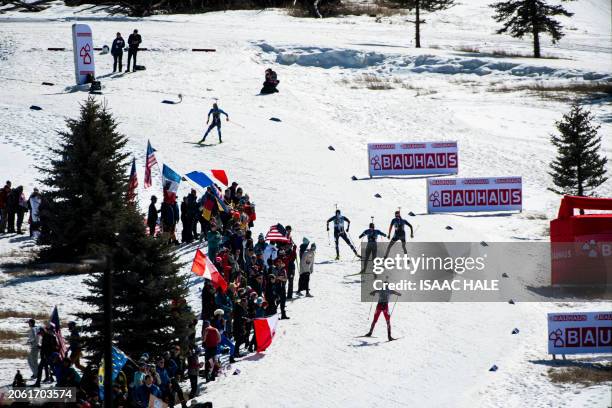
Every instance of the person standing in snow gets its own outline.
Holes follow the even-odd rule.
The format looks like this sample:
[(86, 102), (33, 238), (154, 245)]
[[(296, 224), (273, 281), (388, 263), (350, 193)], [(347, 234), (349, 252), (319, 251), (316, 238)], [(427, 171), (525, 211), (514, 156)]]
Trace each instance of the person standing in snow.
[(7, 205), (8, 197), (11, 191), (11, 185), (12, 187), (11, 181), (6, 181), (5, 185), (0, 191), (0, 233), (5, 233), (8, 220), (8, 209)]
[(69, 345), (70, 359), (71, 363), (76, 367), (83, 372), (85, 371), (85, 367), (81, 365), (80, 358), (82, 354), (81, 338), (76, 322), (72, 321), (68, 323), (68, 327), (70, 334), (68, 338)]
[[(298, 284), (298, 290), (297, 294), (301, 297), (302, 293), (305, 289), (307, 297), (311, 297), (309, 286), (310, 276), (313, 271), (315, 255), (316, 251), (316, 247), (315, 243), (312, 243), (309, 249), (304, 249), (303, 253), (300, 259), (300, 274)], [(302, 246), (308, 245), (306, 238), (306, 243), (303, 243), (300, 248), (300, 252), (302, 252)]]
[[(113, 73), (117, 72), (117, 70), (122, 73), (122, 62), (123, 50), (125, 47), (125, 42), (120, 32), (117, 32), (116, 37), (113, 41), (111, 48), (111, 54), (113, 57)], [(129, 69), (129, 62), (128, 64), (128, 71)]]
[(208, 113), (207, 118), (206, 124), (208, 125), (212, 114), (212, 122), (206, 131), (202, 139), (197, 143), (203, 143), (206, 139), (206, 138), (210, 131), (216, 127), (217, 129), (219, 139), (219, 143), (222, 143), (221, 126), (221, 116), (222, 114), (226, 116), (226, 121), (229, 121), (229, 115), (224, 111), (218, 107), (217, 103), (213, 103), (213, 106)]
[(391, 236), (391, 231), (394, 226), (395, 228), (394, 234), (390, 241), (385, 254), (383, 258), (387, 258), (391, 248), (398, 240), (401, 241), (404, 254), (407, 254), (406, 243), (406, 236), (404, 227), (407, 226), (410, 228), (410, 237), (414, 238), (412, 225), (407, 221), (401, 217), (399, 209), (395, 214), (394, 218), (392, 219), (389, 227), (388, 236)]
[[(350, 241), (346, 233), (349, 232), (350, 226), (350, 220), (346, 217), (342, 215), (340, 210), (337, 209), (334, 216), (328, 219), (326, 223), (327, 231), (329, 231), (329, 223), (333, 221), (334, 229), (334, 234), (336, 254), (336, 260), (340, 260), (339, 251), (339, 238), (342, 238), (352, 250), (354, 252), (355, 256), (360, 257), (355, 248)], [(348, 225), (345, 232), (345, 223), (349, 224)]]
[(19, 234), (23, 234), (22, 228), (25, 212), (29, 211), (28, 210), (28, 203), (23, 192), (23, 186), (19, 186), (14, 190), (14, 194), (13, 200), (16, 200), (17, 232)]
[(38, 363), (40, 344), (40, 338), (38, 334), (39, 330), (35, 323), (35, 319), (29, 319), (28, 322), (29, 329), (28, 330), (28, 338), (27, 343), (30, 347), (30, 351), (28, 355), (28, 364), (32, 372), (31, 380), (32, 379), (36, 378), (38, 370)]
[(39, 234), (40, 230), (40, 214), (39, 210), (42, 199), (38, 189), (34, 188), (32, 193), (28, 199), (27, 204), (30, 214), (29, 222), (30, 224), (30, 236), (32, 236), (36, 233)]
[(158, 214), (161, 210), (156, 209), (157, 196), (153, 195), (151, 197), (151, 202), (148, 209), (147, 224), (149, 231), (149, 235), (153, 238), (155, 235), (155, 231), (158, 219)]
[(377, 240), (378, 236), (387, 237), (387, 235), (380, 231), (376, 229), (374, 223), (370, 223), (369, 228), (363, 231), (359, 237), (360, 239), (367, 235), (367, 243), (365, 253), (365, 257), (363, 267), (361, 273), (364, 273), (367, 268), (367, 265), (370, 255), (372, 256), (372, 262), (377, 256)]
[(133, 57), (133, 66), (132, 70), (135, 71), (136, 69), (136, 62), (137, 54), (139, 46), (142, 42), (142, 38), (137, 29), (135, 29), (132, 34), (128, 38), (128, 56), (126, 72), (130, 72), (130, 64)]
[[(376, 309), (372, 323), (369, 331), (364, 337), (371, 337), (375, 326), (381, 313), (384, 315), (387, 325), (387, 332), (389, 341), (395, 340), (391, 335), (391, 324), (390, 319), (391, 315), (389, 313), (388, 307), (389, 299), (391, 295), (402, 296), (399, 292), (393, 290), (387, 289), (388, 285), (384, 285), (385, 289), (377, 290), (370, 292), (370, 296), (375, 296), (373, 295), (378, 294), (378, 301)], [(383, 283), (388, 284), (388, 282), (386, 281)]]

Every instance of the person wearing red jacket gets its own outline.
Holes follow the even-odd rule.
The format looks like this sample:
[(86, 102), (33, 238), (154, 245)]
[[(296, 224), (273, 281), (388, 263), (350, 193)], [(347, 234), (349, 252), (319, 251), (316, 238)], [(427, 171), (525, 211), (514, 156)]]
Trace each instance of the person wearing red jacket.
[(206, 320), (203, 322), (202, 335), (202, 343), (205, 350), (206, 367), (205, 369), (207, 381), (214, 381), (217, 372), (219, 367), (217, 360), (217, 348), (221, 341), (221, 336), (218, 330), (210, 324), (210, 321)]
[(297, 247), (293, 241), (291, 236), (292, 228), (289, 224), (285, 228), (287, 235), (287, 237), (290, 241), (290, 243), (286, 245), (285, 254), (282, 258), (287, 270), (287, 286), (286, 299), (292, 299), (293, 295), (293, 283), (296, 269)]

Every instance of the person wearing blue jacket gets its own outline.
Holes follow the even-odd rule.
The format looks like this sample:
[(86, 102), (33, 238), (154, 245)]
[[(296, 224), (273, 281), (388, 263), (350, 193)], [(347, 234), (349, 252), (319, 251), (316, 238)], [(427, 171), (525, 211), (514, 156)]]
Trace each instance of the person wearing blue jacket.
[(367, 243), (365, 253), (365, 257), (361, 273), (365, 272), (370, 255), (372, 256), (372, 262), (377, 256), (377, 240), (378, 236), (387, 237), (387, 235), (381, 231), (375, 228), (374, 223), (370, 223), (369, 228), (363, 231), (359, 236), (360, 239), (366, 236), (367, 238)]
[(226, 115), (226, 121), (229, 121), (229, 115), (224, 111), (218, 107), (217, 103), (213, 103), (213, 106), (208, 113), (207, 120), (206, 124), (208, 125), (210, 121), (212, 115), (212, 121), (209, 126), (203, 137), (198, 143), (203, 143), (206, 139), (207, 136), (212, 129), (216, 127), (218, 132), (219, 143), (222, 143), (221, 132), (221, 115)]
[(162, 396), (161, 392), (158, 386), (153, 383), (153, 379), (151, 375), (147, 374), (144, 379), (144, 383), (136, 388), (135, 393), (135, 400), (138, 406), (138, 407), (145, 408), (149, 406), (149, 396), (152, 394), (160, 399)]
[(117, 32), (116, 37), (113, 41), (111, 48), (111, 54), (113, 57), (113, 73), (117, 72), (117, 70), (122, 73), (122, 62), (123, 50), (125, 47), (125, 42), (121, 35), (121, 33)]

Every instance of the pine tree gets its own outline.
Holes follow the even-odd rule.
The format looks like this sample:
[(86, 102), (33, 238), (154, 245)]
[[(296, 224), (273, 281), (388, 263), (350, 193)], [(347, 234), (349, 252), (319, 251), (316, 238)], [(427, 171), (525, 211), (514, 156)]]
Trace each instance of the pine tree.
[(402, 7), (406, 8), (410, 10), (415, 10), (415, 44), (416, 48), (421, 48), (420, 35), (420, 25), (426, 22), (421, 19), (420, 15), (422, 11), (431, 13), (444, 10), (456, 5), (455, 0), (389, 0), (390, 2), (398, 4)]
[(41, 252), (41, 260), (52, 260), (73, 261), (93, 253), (96, 247), (112, 242), (120, 224), (125, 208), (125, 197), (127, 189), (127, 177), (124, 170), (127, 156), (122, 150), (126, 143), (126, 138), (116, 131), (117, 125), (110, 112), (93, 98), (89, 98), (80, 108), (80, 118), (67, 120), (68, 130), (59, 133), (61, 141), (58, 148), (50, 149), (57, 156), (50, 161), (50, 167), (39, 169), (46, 175), (41, 181), (49, 190), (45, 193), (48, 204), (46, 211), (41, 215), (45, 217), (49, 233), (44, 242), (50, 245), (48, 249)]
[[(179, 273), (180, 266), (170, 246), (161, 240), (151, 238), (146, 234), (142, 216), (132, 207), (128, 212), (117, 237), (116, 245), (112, 250), (113, 324), (114, 345), (129, 355), (136, 356), (144, 352), (154, 355), (158, 355), (168, 350), (171, 345), (178, 343), (186, 351), (190, 323), (195, 318), (186, 302), (188, 291), (186, 277)], [(99, 272), (86, 281), (91, 293), (80, 299), (92, 306), (93, 311), (79, 314), (79, 318), (89, 322), (84, 328), (84, 341), (86, 348), (95, 357), (102, 351), (103, 303), (103, 275)]]
[(562, 29), (563, 27), (560, 22), (552, 17), (560, 15), (570, 17), (574, 14), (567, 11), (560, 5), (553, 5), (547, 4), (546, 0), (507, 0), (490, 5), (495, 11), (494, 20), (499, 23), (504, 22), (503, 28), (497, 30), (497, 34), (508, 33), (513, 37), (518, 38), (522, 38), (527, 34), (533, 35), (533, 49), (535, 58), (541, 58), (540, 43), (540, 33), (549, 33), (554, 44), (563, 37)]
[(583, 196), (593, 195), (595, 189), (607, 180), (605, 176), (607, 159), (599, 154), (602, 138), (597, 134), (600, 127), (592, 124), (593, 118), (590, 112), (582, 108), (577, 104), (573, 104), (569, 112), (563, 115), (563, 119), (555, 123), (560, 135), (552, 135), (551, 141), (556, 148), (558, 153), (557, 157), (550, 165), (551, 170), (550, 174), (556, 187), (548, 189), (558, 194), (565, 194)]

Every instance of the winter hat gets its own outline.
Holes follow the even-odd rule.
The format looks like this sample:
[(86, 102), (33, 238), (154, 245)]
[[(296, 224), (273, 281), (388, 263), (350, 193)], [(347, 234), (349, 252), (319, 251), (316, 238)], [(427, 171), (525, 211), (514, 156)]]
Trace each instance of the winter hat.
[(222, 316), (224, 315), (224, 311), (221, 309), (217, 309), (214, 311), (214, 315), (215, 317), (218, 316)]
[(314, 243), (311, 244), (311, 249), (314, 250), (316, 249), (316, 244)]
[(261, 233), (258, 235), (258, 239), (260, 239), (260, 240), (265, 238), (263, 233)]
[(256, 301), (257, 306), (258, 305), (261, 305), (263, 303), (263, 299), (262, 297), (258, 297)]
[(305, 237), (303, 239), (303, 243), (304, 245), (308, 245), (309, 244), (309, 240)]

